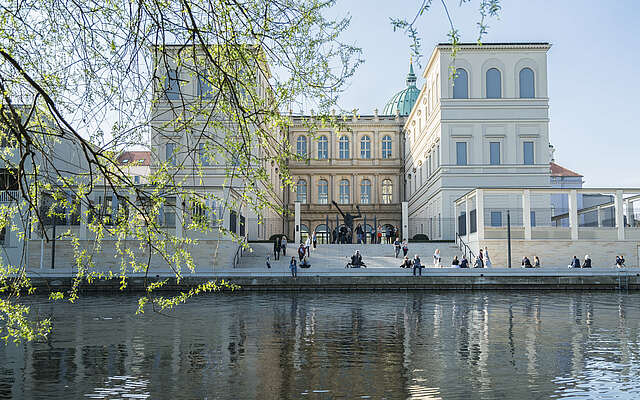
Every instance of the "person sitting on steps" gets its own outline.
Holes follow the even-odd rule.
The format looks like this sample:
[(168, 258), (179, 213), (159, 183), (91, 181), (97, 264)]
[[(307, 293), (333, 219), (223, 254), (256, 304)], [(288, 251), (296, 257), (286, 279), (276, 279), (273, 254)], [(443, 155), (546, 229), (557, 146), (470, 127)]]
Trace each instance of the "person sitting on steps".
[(362, 261), (362, 257), (358, 249), (356, 251), (352, 257), (351, 258), (351, 263), (354, 268), (365, 267), (366, 269), (366, 267)]
[(591, 260), (589, 256), (590, 255), (585, 255), (585, 256), (583, 263), (583, 267), (581, 268), (591, 268)]
[(408, 256), (404, 256), (403, 262), (400, 267), (403, 268), (410, 268), (412, 267), (412, 263)]
[(462, 259), (460, 262), (460, 268), (469, 268), (468, 260), (467, 259), (465, 254), (464, 256), (463, 254)]

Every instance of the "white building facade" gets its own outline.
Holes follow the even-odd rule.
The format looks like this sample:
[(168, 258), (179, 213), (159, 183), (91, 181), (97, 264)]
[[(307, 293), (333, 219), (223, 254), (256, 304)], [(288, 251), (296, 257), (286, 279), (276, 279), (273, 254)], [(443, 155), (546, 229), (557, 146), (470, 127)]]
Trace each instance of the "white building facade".
[[(550, 187), (549, 154), (549, 128), (547, 78), (547, 52), (551, 46), (547, 43), (500, 43), (494, 44), (462, 44), (455, 58), (451, 57), (452, 48), (450, 44), (440, 44), (434, 49), (423, 75), (425, 83), (404, 127), (406, 144), (404, 161), (405, 193), (409, 208), (409, 237), (422, 232), (432, 239), (454, 239), (456, 222), (465, 217), (466, 210), (460, 210), (459, 215), (455, 215), (453, 204), (463, 194), (476, 187), (514, 187), (519, 186), (541, 188)], [(492, 214), (497, 221), (498, 214)]]

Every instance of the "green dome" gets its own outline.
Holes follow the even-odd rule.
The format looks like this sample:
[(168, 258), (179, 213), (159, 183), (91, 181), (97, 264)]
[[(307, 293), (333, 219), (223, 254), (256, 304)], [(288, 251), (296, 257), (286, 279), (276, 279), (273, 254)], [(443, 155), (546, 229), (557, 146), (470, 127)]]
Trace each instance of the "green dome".
[(396, 111), (401, 116), (405, 116), (409, 115), (419, 95), (420, 91), (416, 86), (416, 76), (413, 69), (412, 63), (410, 63), (410, 69), (406, 81), (407, 87), (393, 96), (385, 105), (383, 111), (382, 115), (395, 115)]

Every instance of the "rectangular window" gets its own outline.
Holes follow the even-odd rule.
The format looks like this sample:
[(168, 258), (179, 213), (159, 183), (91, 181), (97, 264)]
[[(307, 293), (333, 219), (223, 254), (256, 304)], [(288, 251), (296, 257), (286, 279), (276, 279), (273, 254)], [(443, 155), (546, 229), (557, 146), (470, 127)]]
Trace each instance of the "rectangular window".
[(179, 100), (180, 98), (179, 72), (175, 69), (169, 69), (167, 72), (166, 89), (165, 93), (168, 100)]
[(531, 226), (534, 227), (536, 226), (535, 211), (530, 211), (530, 216)]
[(326, 181), (321, 181), (319, 185), (318, 186), (318, 203), (321, 204), (328, 204), (328, 185)]
[(500, 155), (500, 142), (490, 142), (490, 164), (493, 165), (499, 165), (501, 164)]
[(199, 146), (199, 159), (202, 167), (203, 166), (208, 166), (210, 165), (208, 157), (206, 155), (206, 150), (204, 144), (205, 143), (200, 143)]
[(370, 159), (371, 157), (371, 153), (370, 148), (371, 144), (370, 140), (364, 140), (364, 139), (360, 141), (361, 147), (361, 158), (364, 159)]
[(213, 88), (210, 83), (210, 79), (208, 75), (202, 75), (198, 77), (198, 95), (203, 99), (209, 99), (213, 98), (213, 92), (214, 94)]
[(502, 225), (502, 212), (498, 211), (492, 211), (491, 214), (491, 226), (494, 227), (501, 227)]
[(465, 142), (456, 142), (456, 164), (461, 166), (463, 165), (467, 165), (467, 143)]
[(527, 142), (523, 142), (523, 148), (524, 164), (527, 165), (533, 165), (534, 163), (534, 142), (528, 141)]
[(175, 144), (176, 143), (167, 143), (165, 146), (165, 159), (167, 163), (173, 166), (176, 166)]

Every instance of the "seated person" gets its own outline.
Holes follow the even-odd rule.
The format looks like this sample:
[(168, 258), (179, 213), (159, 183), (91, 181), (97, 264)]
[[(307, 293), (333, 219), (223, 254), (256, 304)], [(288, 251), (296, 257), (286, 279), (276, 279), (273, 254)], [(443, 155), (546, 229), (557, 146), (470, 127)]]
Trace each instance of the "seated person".
[(405, 256), (403, 261), (403, 265), (402, 263), (401, 268), (410, 268), (412, 267), (412, 263), (408, 256)]
[(574, 256), (570, 265), (568, 266), (571, 268), (580, 268), (580, 263), (579, 258), (578, 260), (576, 256)]
[(351, 263), (353, 266), (354, 267), (359, 267), (363, 265), (362, 258), (362, 257), (358, 250), (356, 250), (356, 251), (352, 257), (351, 258)]
[(522, 260), (522, 267), (525, 268), (533, 268), (533, 267), (528, 257), (524, 256)]
[(540, 260), (538, 256), (536, 256), (538, 255), (534, 256), (534, 263), (533, 267), (536, 268), (540, 268), (541, 266)]
[(454, 268), (458, 268), (460, 267), (459, 265), (460, 263), (457, 256), (454, 256), (451, 266)]
[(623, 256), (616, 256), (616, 266), (619, 268), (625, 267), (624, 266), (625, 261)]
[(582, 268), (591, 268), (591, 260), (589, 256), (590, 255), (585, 255)]
[(311, 267), (311, 265), (308, 261), (308, 257), (306, 256), (305, 255), (302, 261), (299, 265), (300, 268), (307, 268)]
[(469, 268), (468, 261), (466, 257), (467, 256), (463, 256), (461, 261), (460, 262), (460, 268)]

